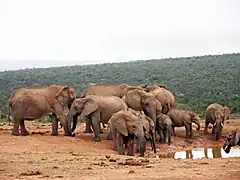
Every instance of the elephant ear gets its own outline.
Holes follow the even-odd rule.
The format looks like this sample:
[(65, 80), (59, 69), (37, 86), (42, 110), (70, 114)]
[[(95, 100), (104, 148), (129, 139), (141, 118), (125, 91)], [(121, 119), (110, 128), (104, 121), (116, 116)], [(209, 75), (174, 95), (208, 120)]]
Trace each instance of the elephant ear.
[(70, 87), (69, 86), (66, 86), (62, 87), (56, 95), (56, 98), (58, 102), (60, 102), (61, 105), (65, 105), (68, 104), (69, 91)]
[(162, 107), (161, 103), (157, 100), (156, 101), (156, 111), (157, 115), (162, 113)]
[(115, 127), (119, 133), (120, 132), (122, 135), (127, 136), (128, 136), (128, 130), (126, 122), (126, 118), (125, 116), (126, 114), (121, 111), (118, 112), (113, 114), (109, 121), (111, 126), (111, 127)]
[(74, 101), (72, 100), (76, 99), (76, 92), (73, 88), (69, 88), (69, 96), (71, 101)]
[(98, 104), (94, 99), (90, 98), (88, 100), (87, 98), (85, 105), (84, 103), (84, 107), (81, 113), (81, 116), (84, 117), (85, 117), (97, 110), (99, 106)]
[[(188, 115), (189, 113), (190, 118), (186, 118), (185, 120), (189, 123), (193, 123), (192, 122), (196, 115), (194, 112), (188, 111)], [(184, 113), (184, 112), (183, 111), (183, 113)]]

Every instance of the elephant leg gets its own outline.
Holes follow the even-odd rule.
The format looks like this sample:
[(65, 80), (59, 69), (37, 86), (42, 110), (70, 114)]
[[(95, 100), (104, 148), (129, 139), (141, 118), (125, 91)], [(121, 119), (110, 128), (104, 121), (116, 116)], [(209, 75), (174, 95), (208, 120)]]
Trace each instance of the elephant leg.
[(14, 118), (14, 126), (12, 131), (12, 135), (17, 136), (21, 135), (19, 133), (19, 128), (20, 124), (18, 119)]
[(175, 127), (174, 126), (170, 126), (172, 127), (172, 132), (174, 136), (176, 136), (175, 129)]
[(123, 155), (124, 155), (123, 140), (123, 135), (119, 132), (117, 132), (117, 146), (118, 154)]
[(189, 137), (190, 128), (188, 124), (185, 125), (186, 135), (187, 140)]
[(58, 120), (55, 114), (54, 113), (51, 117), (52, 121), (52, 131), (51, 135), (53, 136), (57, 136), (58, 134)]
[(100, 134), (100, 115), (101, 114), (97, 113), (92, 115), (92, 120), (91, 118), (92, 122), (92, 125), (95, 136), (94, 135), (93, 140), (96, 142), (101, 141)]
[(204, 134), (208, 134), (208, 127), (209, 123), (206, 119), (205, 121)]
[(164, 143), (164, 137), (163, 130), (160, 130), (159, 133), (160, 138), (159, 139), (159, 143)]
[(168, 143), (167, 142), (168, 133), (166, 129), (165, 129), (163, 133), (164, 133), (164, 143)]
[(113, 148), (116, 152), (117, 150), (117, 131), (115, 130), (112, 131), (112, 135), (114, 146)]
[(134, 135), (130, 135), (128, 139), (127, 146), (128, 149), (127, 156), (133, 156), (134, 155), (133, 151), (134, 147)]
[(86, 118), (86, 125), (84, 133), (93, 133), (93, 131), (91, 129), (91, 120), (88, 118)]
[(212, 127), (212, 134), (216, 134), (216, 125)]
[(26, 130), (24, 120), (20, 120), (20, 124), (21, 134), (22, 136), (26, 136), (29, 135), (29, 132)]
[(106, 138), (106, 140), (113, 140), (112, 134), (113, 133), (109, 132)]
[(192, 123), (189, 123), (189, 138), (191, 138), (192, 140), (193, 136), (192, 127)]
[(167, 133), (168, 141), (168, 145), (170, 145), (171, 141), (171, 128), (172, 127), (168, 126)]

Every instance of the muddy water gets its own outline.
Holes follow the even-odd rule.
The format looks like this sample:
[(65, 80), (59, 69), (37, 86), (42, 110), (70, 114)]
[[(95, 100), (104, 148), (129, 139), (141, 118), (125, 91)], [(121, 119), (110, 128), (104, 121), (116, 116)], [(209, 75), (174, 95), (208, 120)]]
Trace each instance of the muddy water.
[(221, 158), (236, 157), (240, 157), (240, 148), (231, 148), (230, 152), (227, 155), (220, 145), (215, 147), (207, 148), (196, 148), (186, 151), (170, 152), (172, 153), (160, 154), (159, 157), (162, 158), (166, 158), (183, 159), (191, 159), (208, 158)]

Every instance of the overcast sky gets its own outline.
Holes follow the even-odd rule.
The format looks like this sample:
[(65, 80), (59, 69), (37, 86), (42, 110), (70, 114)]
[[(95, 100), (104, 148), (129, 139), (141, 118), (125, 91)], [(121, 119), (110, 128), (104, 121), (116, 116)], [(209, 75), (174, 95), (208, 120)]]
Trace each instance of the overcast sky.
[(0, 70), (25, 68), (34, 67), (44, 67), (64, 65), (108, 62), (136, 60), (156, 58), (229, 53), (236, 52), (240, 52), (240, 0), (119, 0), (6, 0), (0, 0)]

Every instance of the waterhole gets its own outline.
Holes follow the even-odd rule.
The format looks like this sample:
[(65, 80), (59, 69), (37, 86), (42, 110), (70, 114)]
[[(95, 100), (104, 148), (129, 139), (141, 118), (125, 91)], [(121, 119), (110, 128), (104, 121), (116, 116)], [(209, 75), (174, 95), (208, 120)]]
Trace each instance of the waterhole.
[(223, 158), (236, 157), (240, 157), (240, 148), (231, 148), (230, 152), (227, 155), (220, 145), (215, 147), (207, 148), (195, 148), (190, 150), (184, 151), (180, 151), (163, 154), (160, 154), (159, 157), (162, 158), (166, 158), (183, 159), (191, 159), (208, 158)]

